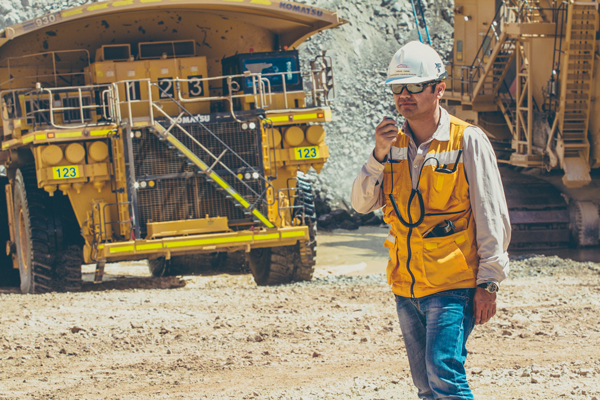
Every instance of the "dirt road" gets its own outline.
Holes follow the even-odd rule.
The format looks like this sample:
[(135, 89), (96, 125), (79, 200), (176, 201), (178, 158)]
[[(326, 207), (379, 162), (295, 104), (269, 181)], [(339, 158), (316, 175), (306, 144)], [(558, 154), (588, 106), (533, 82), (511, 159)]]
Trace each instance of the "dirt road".
[[(40, 295), (0, 294), (0, 399), (415, 399), (392, 297), (382, 275), (364, 275), (365, 272), (382, 272), (385, 261), (380, 245), (386, 230), (361, 228), (358, 232), (320, 234), (318, 278), (311, 282), (269, 288), (256, 287), (249, 274), (150, 279), (143, 263), (107, 266), (107, 282), (98, 287), (86, 283), (86, 292)], [(514, 260), (512, 277), (501, 287), (498, 316), (484, 326), (476, 327), (469, 342), (468, 372), (477, 399), (600, 399), (600, 269), (596, 264), (565, 261), (551, 256)], [(87, 267), (85, 277), (91, 281), (93, 268)]]

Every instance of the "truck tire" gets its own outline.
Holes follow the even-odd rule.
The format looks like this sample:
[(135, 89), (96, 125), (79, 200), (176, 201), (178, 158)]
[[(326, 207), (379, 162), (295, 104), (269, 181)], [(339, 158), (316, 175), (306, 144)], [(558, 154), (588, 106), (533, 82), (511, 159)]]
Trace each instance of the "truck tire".
[(308, 224), (309, 228), (309, 242), (302, 242), (298, 243), (299, 249), (299, 256), (297, 260), (293, 278), (294, 281), (308, 281), (312, 280), (316, 263), (316, 229), (315, 222), (311, 222)]
[(178, 256), (172, 256), (170, 260), (167, 260), (163, 257), (148, 260), (148, 265), (150, 273), (155, 277), (170, 276), (197, 274), (214, 268), (216, 260), (217, 253), (197, 253), (199, 254), (194, 254)]
[(304, 223), (309, 227), (309, 242), (299, 242), (299, 256), (296, 260), (293, 281), (309, 281), (313, 279), (314, 269), (316, 262), (316, 218), (315, 195), (312, 188), (312, 184), (308, 175), (298, 172), (297, 179), (297, 196), (299, 202), (303, 205), (303, 209), (295, 209), (298, 210), (303, 210), (304, 218)]
[(309, 232), (310, 240), (307, 242), (299, 242), (292, 246), (287, 246), (259, 249), (255, 249), (248, 253), (247, 261), (256, 283), (260, 286), (267, 286), (285, 284), (295, 281), (310, 281), (313, 277), (316, 260), (316, 232), (314, 228), (314, 223), (309, 223)]
[(295, 208), (292, 216), (293, 220), (303, 221), (309, 227), (309, 241), (298, 242), (293, 246), (277, 247), (252, 250), (248, 255), (247, 262), (258, 286), (285, 284), (294, 281), (310, 281), (313, 277), (316, 260), (316, 217), (314, 201), (314, 195), (309, 177), (298, 171), (296, 189), (296, 200), (303, 208)]
[(16, 171), (13, 193), (14, 197), (14, 211), (17, 255), (21, 282), (20, 288), (22, 293), (43, 293), (53, 291), (76, 291), (81, 288), (82, 280), (81, 266), (83, 261), (82, 254), (83, 238), (79, 235), (80, 231), (68, 199), (58, 194), (52, 197), (42, 189), (37, 188), (37, 181), (34, 167), (28, 167)]
[(5, 191), (5, 187), (8, 183), (8, 178), (4, 177), (0, 177), (0, 287), (19, 287), (19, 270), (14, 268), (13, 268), (12, 256), (6, 254), (6, 244), (10, 239), (10, 234), (8, 222), (8, 215)]
[(299, 247), (297, 243), (296, 245), (258, 249), (254, 249), (248, 254), (247, 258), (249, 266), (255, 281), (260, 286), (269, 286), (289, 283), (293, 280), (295, 268), (299, 254)]

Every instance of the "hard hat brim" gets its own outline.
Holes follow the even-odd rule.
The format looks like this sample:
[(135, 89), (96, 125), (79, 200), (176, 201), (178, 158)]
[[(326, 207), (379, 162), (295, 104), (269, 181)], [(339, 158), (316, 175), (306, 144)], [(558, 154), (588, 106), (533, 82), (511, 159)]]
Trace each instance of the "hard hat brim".
[(381, 84), (389, 85), (394, 84), (415, 84), (419, 83), (430, 82), (438, 79), (432, 79), (432, 77), (423, 77), (411, 76), (408, 76), (404, 77), (395, 77), (389, 78), (386, 80), (380, 83)]

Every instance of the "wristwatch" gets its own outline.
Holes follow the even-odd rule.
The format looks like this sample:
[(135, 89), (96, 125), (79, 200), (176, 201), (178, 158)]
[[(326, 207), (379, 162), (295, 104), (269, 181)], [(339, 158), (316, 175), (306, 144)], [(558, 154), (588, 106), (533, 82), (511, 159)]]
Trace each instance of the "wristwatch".
[(494, 293), (498, 292), (499, 288), (499, 286), (497, 283), (493, 282), (486, 282), (488, 283), (484, 283), (477, 285), (477, 286), (485, 290), (489, 293)]

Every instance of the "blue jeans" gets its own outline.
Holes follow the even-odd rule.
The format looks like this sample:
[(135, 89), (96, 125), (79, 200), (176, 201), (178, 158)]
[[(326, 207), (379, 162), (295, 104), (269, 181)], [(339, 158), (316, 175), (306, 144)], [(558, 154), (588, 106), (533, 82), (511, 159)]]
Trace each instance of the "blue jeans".
[(437, 293), (420, 298), (413, 299), (396, 295), (397, 311), (409, 361), (413, 381), (418, 390), (419, 399), (449, 399), (471, 400), (473, 397), (467, 381), (464, 365), (467, 356), (466, 341), (474, 326), (474, 319), (472, 307), (474, 289), (457, 289)]

